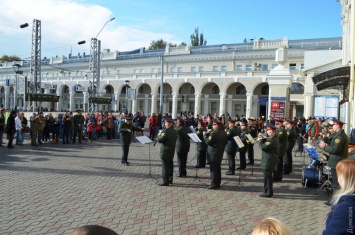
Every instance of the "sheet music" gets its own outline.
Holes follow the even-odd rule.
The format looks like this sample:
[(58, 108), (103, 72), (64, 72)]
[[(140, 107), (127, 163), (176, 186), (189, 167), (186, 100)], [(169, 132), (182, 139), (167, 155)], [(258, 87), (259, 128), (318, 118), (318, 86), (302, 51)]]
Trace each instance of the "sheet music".
[(239, 148), (243, 148), (244, 146), (244, 145), (239, 136), (234, 136), (236, 137), (233, 137)]
[(147, 136), (143, 135), (144, 136), (136, 136), (136, 139), (142, 144), (153, 143), (153, 141), (149, 138)]
[(196, 132), (193, 126), (189, 126), (189, 128), (191, 132), (192, 133), (196, 133)]
[(246, 138), (247, 137), (249, 141), (253, 141), (254, 139), (250, 134), (246, 134)]
[(188, 133), (188, 135), (193, 142), (195, 143), (202, 142), (199, 137), (198, 137), (196, 133)]

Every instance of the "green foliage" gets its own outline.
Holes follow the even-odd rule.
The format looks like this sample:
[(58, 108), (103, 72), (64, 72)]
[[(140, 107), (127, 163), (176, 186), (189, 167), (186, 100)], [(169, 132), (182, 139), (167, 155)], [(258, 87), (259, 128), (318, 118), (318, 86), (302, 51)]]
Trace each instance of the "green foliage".
[(159, 49), (165, 49), (165, 48), (167, 44), (167, 42), (162, 39), (156, 41), (152, 40), (152, 43), (151, 41), (150, 45), (148, 49), (150, 50)]
[(196, 27), (193, 34), (192, 33), (190, 37), (191, 41), (191, 45), (194, 46), (204, 46), (208, 43), (206, 42), (208, 41), (204, 40), (204, 36), (203, 33), (199, 34), (199, 29), (200, 28)]
[(19, 57), (15, 55), (12, 56), (4, 55), (0, 57), (0, 62), (8, 62), (17, 61), (21, 61), (20, 57)]

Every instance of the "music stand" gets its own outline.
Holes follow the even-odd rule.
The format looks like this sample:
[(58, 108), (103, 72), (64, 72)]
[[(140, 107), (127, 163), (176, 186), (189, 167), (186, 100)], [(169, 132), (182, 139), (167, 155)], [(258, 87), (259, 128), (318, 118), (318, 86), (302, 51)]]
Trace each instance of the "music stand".
[[(196, 154), (196, 160), (198, 156), (198, 143), (202, 142), (196, 133), (188, 133), (188, 135), (193, 142), (196, 143), (196, 151), (195, 156)], [(198, 178), (198, 169), (200, 168), (195, 168), (195, 178), (193, 180), (188, 186), (192, 185), (196, 180), (197, 180), (206, 185), (208, 185), (202, 181)]]
[(140, 143), (144, 145), (144, 144), (148, 144), (149, 148), (149, 175), (151, 178), (156, 180), (157, 181), (159, 180), (157, 179), (152, 176), (151, 169), (151, 161), (150, 146), (153, 142), (154, 143), (151, 139), (144, 135), (142, 136), (137, 136), (136, 138)]
[[(233, 138), (237, 144), (238, 146), (238, 148), (243, 148), (244, 146), (244, 145), (239, 136), (237, 136), (233, 137)], [(239, 167), (239, 174), (238, 185), (236, 186), (240, 186), (244, 187), (241, 182), (241, 167)], [(240, 163), (240, 158), (239, 161)]]
[[(248, 139), (249, 143), (251, 143), (253, 146), (256, 142), (256, 140), (250, 135), (252, 134), (247, 134), (245, 135)], [(251, 176), (255, 176), (255, 174), (253, 172), (253, 168), (254, 164), (250, 165), (252, 166), (251, 172)]]

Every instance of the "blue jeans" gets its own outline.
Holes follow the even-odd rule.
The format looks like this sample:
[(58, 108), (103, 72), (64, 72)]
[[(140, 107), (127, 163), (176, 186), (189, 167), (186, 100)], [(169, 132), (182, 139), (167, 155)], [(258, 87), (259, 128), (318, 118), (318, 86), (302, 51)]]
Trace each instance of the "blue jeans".
[(23, 138), (21, 130), (16, 130), (16, 143), (17, 145), (22, 144), (23, 140)]

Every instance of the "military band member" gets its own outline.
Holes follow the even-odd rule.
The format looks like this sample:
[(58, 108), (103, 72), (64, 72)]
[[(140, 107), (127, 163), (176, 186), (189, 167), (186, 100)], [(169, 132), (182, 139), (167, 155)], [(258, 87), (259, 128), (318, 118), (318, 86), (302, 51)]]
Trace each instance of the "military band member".
[(246, 120), (239, 122), (241, 123), (240, 125), (241, 131), (240, 136), (239, 136), (241, 141), (243, 142), (244, 146), (243, 148), (238, 148), (238, 151), (240, 155), (240, 164), (238, 168), (236, 169), (245, 169), (246, 167), (246, 154), (248, 150), (248, 145), (247, 141), (248, 139), (246, 135), (248, 134), (247, 126), (248, 122)]
[(228, 122), (228, 128), (225, 130), (227, 134), (228, 143), (227, 144), (225, 147), (225, 151), (227, 155), (228, 161), (228, 166), (229, 168), (227, 172), (226, 171), (226, 175), (234, 175), (235, 173), (235, 160), (236, 154), (238, 150), (238, 146), (234, 138), (236, 136), (240, 136), (241, 130), (240, 132), (240, 128), (236, 127), (235, 124), (236, 121), (232, 119), (229, 119)]
[(161, 186), (168, 186), (173, 183), (173, 160), (174, 156), (177, 137), (176, 131), (173, 126), (173, 121), (170, 117), (166, 117), (164, 122), (165, 128), (160, 134), (159, 134), (157, 139), (160, 144), (161, 142), (160, 151), (160, 157), (162, 161), (162, 172), (163, 182), (158, 185)]
[[(256, 138), (258, 134), (258, 130), (256, 124), (256, 119), (253, 117), (249, 118), (248, 119), (248, 133), (254, 138)], [(254, 165), (254, 145), (253, 143), (249, 143), (248, 146), (248, 160), (247, 165)]]
[(287, 133), (284, 125), (283, 124), (283, 120), (279, 119), (278, 119), (276, 120), (275, 121), (275, 125), (277, 129), (276, 134), (277, 135), (279, 139), (279, 143), (278, 160), (274, 170), (273, 181), (277, 182), (278, 181), (282, 181), (283, 165), (283, 159), (286, 152), (287, 146)]
[(320, 148), (329, 153), (328, 165), (331, 169), (332, 180), (332, 184), (335, 190), (339, 189), (339, 185), (336, 170), (336, 165), (342, 160), (348, 158), (349, 140), (348, 136), (347, 135), (342, 128), (344, 123), (344, 122), (341, 121), (336, 119), (333, 119), (333, 129), (335, 133), (332, 140), (331, 140), (330, 144), (327, 144), (323, 141), (320, 142), (319, 145)]
[(276, 128), (273, 124), (268, 124), (266, 128), (267, 136), (267, 138), (260, 137), (260, 139), (259, 146), (262, 152), (261, 165), (261, 169), (263, 170), (264, 186), (264, 190), (262, 194), (259, 195), (262, 197), (272, 197), (273, 195), (273, 172), (276, 165), (278, 161), (279, 151), (279, 139), (276, 133)]
[(120, 136), (122, 148), (122, 154), (121, 163), (127, 166), (129, 166), (128, 158), (129, 148), (130, 145), (132, 140), (132, 131), (142, 131), (145, 129), (132, 125), (132, 117), (128, 116), (126, 118), (125, 116), (125, 120), (120, 126)]
[(190, 149), (190, 139), (188, 135), (191, 132), (189, 128), (185, 125), (185, 121), (182, 117), (178, 117), (177, 122), (177, 126), (176, 130), (177, 136), (176, 147), (177, 159), (179, 170), (179, 174), (176, 176), (181, 177), (186, 177), (187, 173), (186, 168), (188, 153)]
[(287, 119), (286, 122), (286, 131), (288, 136), (287, 141), (286, 155), (284, 157), (284, 163), (283, 170), (283, 174), (288, 174), (292, 173), (292, 168), (293, 162), (292, 155), (292, 151), (297, 139), (297, 135), (293, 120), (291, 119)]
[(207, 188), (210, 189), (218, 189), (220, 188), (221, 180), (221, 164), (225, 147), (228, 141), (227, 139), (227, 135), (225, 131), (221, 129), (222, 124), (218, 120), (214, 120), (213, 123), (212, 127), (213, 131), (209, 133), (205, 132), (204, 133), (204, 137), (205, 141), (208, 146), (207, 151), (207, 158), (210, 163), (211, 185)]
[(199, 138), (202, 141), (197, 143), (197, 148), (198, 154), (197, 159), (197, 163), (195, 167), (196, 168), (205, 168), (206, 166), (207, 149), (207, 145), (204, 140), (203, 136), (203, 132), (206, 132), (207, 130), (204, 124), (203, 120), (199, 119), (198, 121), (198, 125), (196, 129), (196, 133)]

